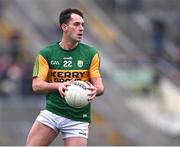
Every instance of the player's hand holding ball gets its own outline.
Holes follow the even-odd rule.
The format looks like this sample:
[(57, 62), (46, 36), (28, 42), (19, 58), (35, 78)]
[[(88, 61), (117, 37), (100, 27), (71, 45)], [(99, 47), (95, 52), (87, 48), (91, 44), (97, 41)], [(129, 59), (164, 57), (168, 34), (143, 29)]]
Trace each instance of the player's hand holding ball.
[(58, 83), (57, 90), (58, 88), (59, 93), (61, 96), (62, 97), (66, 96), (65, 95), (65, 91), (66, 91), (68, 86), (70, 86), (73, 81), (74, 83), (74, 78), (73, 80), (66, 82), (62, 83)]
[(97, 88), (94, 86), (89, 82), (86, 83), (89, 85), (88, 91), (89, 89), (89, 92), (88, 97), (89, 95), (88, 100), (88, 101), (92, 101), (96, 96), (97, 92)]
[(67, 103), (71, 106), (76, 108), (80, 108), (86, 106), (92, 98), (93, 96), (94, 98), (94, 93), (90, 90), (94, 88), (88, 83), (81, 81), (74, 81), (72, 82), (71, 82), (69, 86), (68, 85), (65, 91), (65, 99)]

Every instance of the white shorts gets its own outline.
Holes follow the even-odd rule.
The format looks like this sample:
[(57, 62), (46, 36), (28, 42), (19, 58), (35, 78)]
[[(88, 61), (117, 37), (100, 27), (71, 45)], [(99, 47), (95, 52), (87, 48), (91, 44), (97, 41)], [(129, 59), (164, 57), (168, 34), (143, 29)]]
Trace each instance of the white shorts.
[(60, 131), (62, 133), (63, 139), (71, 137), (81, 137), (88, 138), (89, 123), (87, 122), (74, 121), (64, 117), (60, 116), (57, 115), (47, 110), (42, 110), (36, 119), (36, 121), (40, 122), (45, 125), (51, 128), (57, 132), (57, 135)]

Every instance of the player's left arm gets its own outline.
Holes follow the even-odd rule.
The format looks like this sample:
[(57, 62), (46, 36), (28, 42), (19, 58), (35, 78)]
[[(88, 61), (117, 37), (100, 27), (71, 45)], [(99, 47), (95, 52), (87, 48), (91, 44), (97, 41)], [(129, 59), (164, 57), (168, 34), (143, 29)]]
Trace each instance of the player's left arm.
[[(94, 78), (90, 79), (90, 83), (96, 88), (95, 92), (95, 96), (99, 96), (103, 94), (104, 92), (104, 86), (102, 80), (102, 78), (100, 77), (96, 78)], [(92, 86), (91, 85), (91, 87), (92, 87)]]
[(93, 58), (90, 66), (90, 71), (89, 69), (90, 76), (89, 80), (90, 82), (88, 83), (90, 87), (91, 92), (89, 100), (91, 100), (95, 98), (95, 96), (99, 96), (103, 94), (104, 92), (104, 87), (100, 73), (100, 60), (98, 52), (97, 54), (95, 54)]

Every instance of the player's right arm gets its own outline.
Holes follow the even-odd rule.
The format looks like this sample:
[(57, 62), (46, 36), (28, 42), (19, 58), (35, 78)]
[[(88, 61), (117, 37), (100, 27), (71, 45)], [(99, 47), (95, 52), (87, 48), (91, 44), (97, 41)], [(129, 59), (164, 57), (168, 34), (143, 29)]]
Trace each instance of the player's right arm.
[(32, 84), (32, 88), (34, 92), (49, 93), (47, 92), (55, 91), (59, 91), (59, 92), (62, 98), (63, 97), (65, 96), (65, 91), (68, 85), (69, 87), (70, 85), (73, 80), (67, 82), (61, 83), (49, 83), (43, 80), (38, 77), (34, 77), (36, 78), (33, 78)]
[(58, 86), (62, 83), (49, 83), (45, 81), (38, 77), (34, 77), (32, 83), (32, 88), (34, 92), (40, 92), (45, 93), (58, 90)]
[(43, 56), (39, 54), (36, 58), (34, 66), (33, 73), (32, 88), (34, 92), (49, 93), (47, 92), (55, 91), (59, 91), (60, 95), (63, 97), (64, 97), (64, 93), (67, 87), (68, 86), (69, 86), (71, 81), (63, 83), (50, 83), (46, 81), (49, 69), (49, 66), (47, 61), (46, 60)]

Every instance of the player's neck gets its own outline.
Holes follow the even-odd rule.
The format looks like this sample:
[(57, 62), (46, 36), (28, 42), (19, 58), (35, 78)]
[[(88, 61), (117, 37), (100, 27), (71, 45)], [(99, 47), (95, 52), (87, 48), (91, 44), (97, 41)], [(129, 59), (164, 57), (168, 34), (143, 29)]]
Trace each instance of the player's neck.
[(70, 50), (74, 48), (78, 45), (78, 42), (72, 42), (64, 41), (62, 40), (59, 44), (61, 47), (62, 48), (66, 50)]

